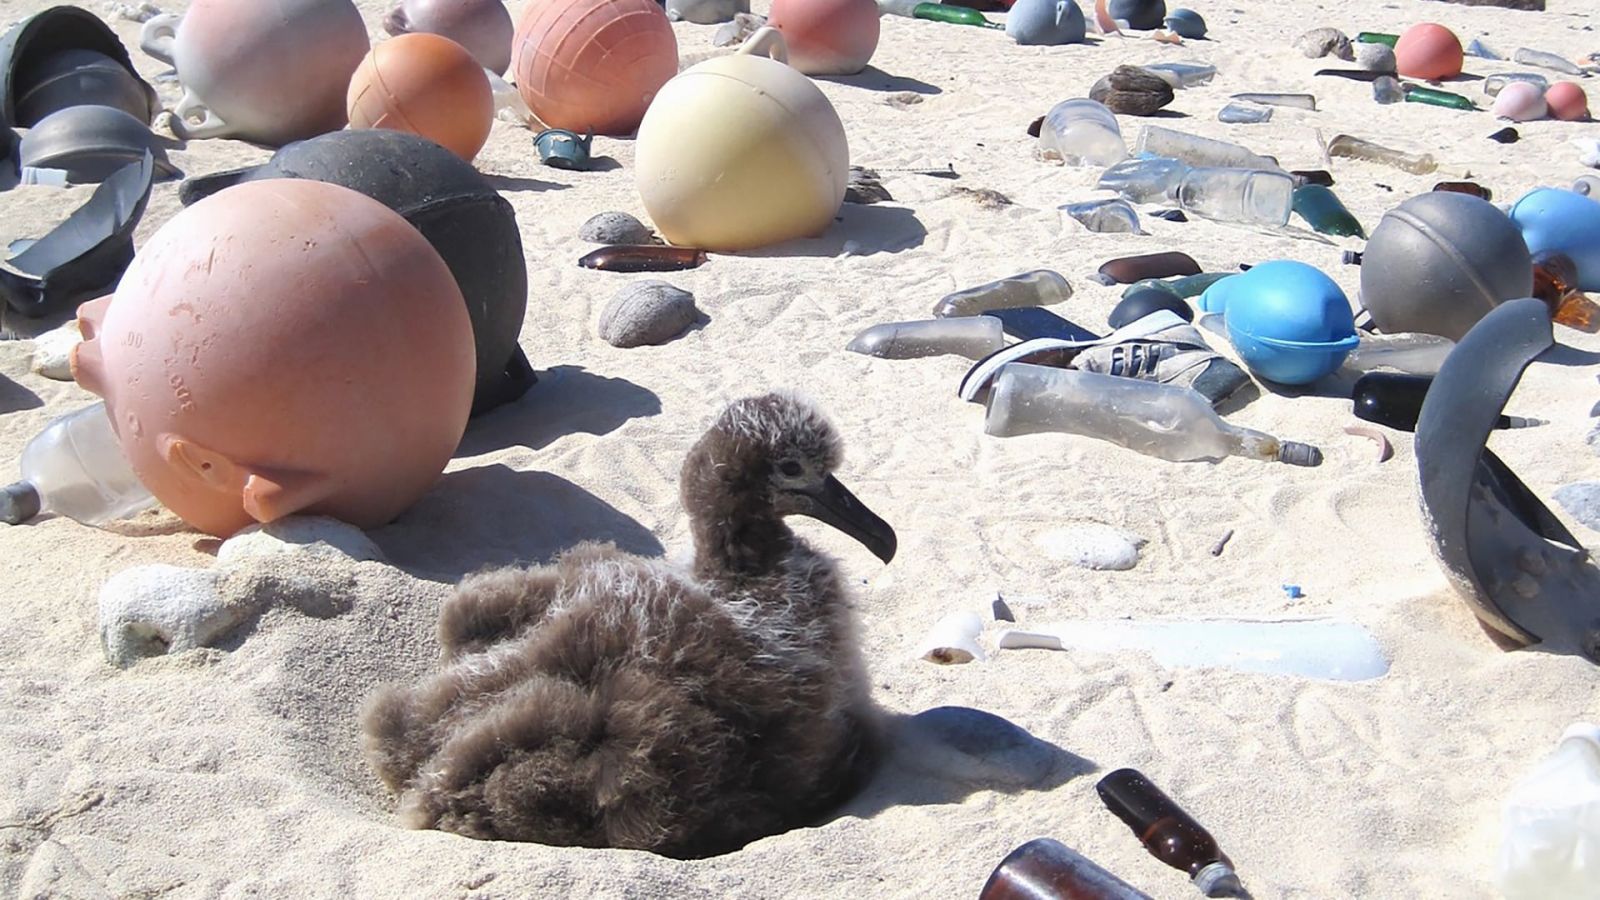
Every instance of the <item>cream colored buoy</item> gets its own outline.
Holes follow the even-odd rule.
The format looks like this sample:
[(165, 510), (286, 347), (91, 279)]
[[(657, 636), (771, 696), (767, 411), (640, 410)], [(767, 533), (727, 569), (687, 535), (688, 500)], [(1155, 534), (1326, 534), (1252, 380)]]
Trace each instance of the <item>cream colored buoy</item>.
[(637, 182), (645, 207), (661, 235), (672, 244), (718, 251), (755, 249), (788, 240), (819, 235), (831, 224), (843, 201), (849, 170), (848, 146), (842, 122), (829, 101), (810, 80), (789, 66), (782, 34), (766, 26), (755, 33), (734, 55), (705, 61), (676, 76), (663, 87), (646, 114), (637, 134)]

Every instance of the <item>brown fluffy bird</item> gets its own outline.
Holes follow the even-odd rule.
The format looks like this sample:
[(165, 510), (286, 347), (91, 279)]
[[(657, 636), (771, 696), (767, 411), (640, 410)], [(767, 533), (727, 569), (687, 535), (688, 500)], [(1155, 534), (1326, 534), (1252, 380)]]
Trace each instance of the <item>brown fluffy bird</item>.
[(772, 394), (732, 403), (688, 454), (680, 478), (680, 498), (691, 519), (695, 550), (692, 572), (621, 552), (608, 544), (580, 544), (546, 567), (492, 571), (465, 579), (439, 613), (443, 668), (414, 686), (384, 688), (370, 699), (361, 717), (366, 757), (386, 785), (399, 795), (399, 815), (409, 827), (435, 828), (477, 838), (578, 846), (644, 849), (681, 858), (729, 852), (759, 838), (814, 821), (852, 792), (875, 760), (875, 716), (857, 646), (847, 592), (835, 564), (788, 529), (786, 515), (808, 515), (841, 529), (888, 563), (896, 549), (895, 533), (832, 476), (842, 454), (837, 433), (814, 408), (787, 395)]

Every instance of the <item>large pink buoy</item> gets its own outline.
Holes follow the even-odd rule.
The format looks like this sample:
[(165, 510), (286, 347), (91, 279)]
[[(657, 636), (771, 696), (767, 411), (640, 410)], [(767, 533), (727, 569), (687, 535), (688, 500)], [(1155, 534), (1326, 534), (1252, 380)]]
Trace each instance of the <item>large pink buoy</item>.
[(1588, 119), (1589, 115), (1587, 95), (1580, 86), (1571, 82), (1558, 82), (1549, 86), (1544, 95), (1550, 115), (1555, 119), (1573, 121)]
[(864, 69), (875, 51), (880, 35), (879, 19), (880, 11), (875, 0), (773, 0), (768, 23), (783, 34), (792, 67), (807, 75), (833, 75), (856, 74)]
[(475, 356), (471, 324), (457, 282), (427, 239), (396, 212), (351, 189), (312, 180), (280, 179), (245, 183), (219, 192), (182, 211), (162, 227), (139, 253), (112, 296), (83, 305), (78, 318), (86, 339), (73, 353), (72, 372), (82, 386), (105, 398), (123, 451), (149, 491), (194, 528), (219, 536), (298, 512), (329, 515), (368, 529), (387, 523), (422, 495), (441, 473), (463, 434), (473, 394)]
[(1461, 75), (1464, 59), (1463, 48), (1457, 36), (1445, 26), (1434, 23), (1420, 23), (1409, 28), (1401, 35), (1394, 47), (1398, 73), (1404, 76), (1429, 80), (1439, 80)]
[(633, 133), (659, 89), (678, 72), (677, 43), (666, 13), (652, 0), (532, 0), (522, 13), (514, 36), (512, 65), (518, 90), (534, 114), (549, 127), (618, 136)]
[(345, 88), (370, 46), (362, 17), (351, 0), (193, 0), (185, 13), (160, 15), (148, 21), (140, 35), (144, 52), (175, 67), (185, 92), (173, 109), (171, 128), (182, 139), (232, 137), (275, 146), (337, 130), (346, 126)]

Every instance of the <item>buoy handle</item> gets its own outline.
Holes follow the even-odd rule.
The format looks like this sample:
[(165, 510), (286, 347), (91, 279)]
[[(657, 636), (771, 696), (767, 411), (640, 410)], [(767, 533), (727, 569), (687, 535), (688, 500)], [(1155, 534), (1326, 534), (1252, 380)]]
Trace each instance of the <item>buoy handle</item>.
[(759, 55), (766, 56), (779, 62), (787, 64), (789, 60), (786, 42), (778, 29), (770, 26), (763, 26), (753, 33), (737, 51), (737, 55)]
[(143, 26), (140, 36), (140, 47), (146, 54), (159, 61), (169, 65), (174, 65), (174, 42), (177, 28), (182, 18), (182, 14), (166, 13), (151, 18)]

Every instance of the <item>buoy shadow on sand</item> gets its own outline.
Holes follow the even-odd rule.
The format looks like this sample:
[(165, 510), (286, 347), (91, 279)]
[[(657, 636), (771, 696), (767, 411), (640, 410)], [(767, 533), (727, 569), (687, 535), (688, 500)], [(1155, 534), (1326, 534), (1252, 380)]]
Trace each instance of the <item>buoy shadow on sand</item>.
[(545, 563), (566, 549), (585, 541), (610, 541), (625, 551), (645, 556), (660, 556), (664, 550), (656, 537), (636, 520), (564, 478), (541, 471), (518, 471), (496, 463), (447, 473), (424, 497), (397, 522), (369, 534), (391, 562), (418, 578), (452, 583), (469, 573), (496, 566)]
[(883, 761), (861, 790), (829, 818), (848, 816), (869, 818), (892, 807), (956, 804), (975, 792), (990, 790), (1011, 793), (1051, 790), (1099, 768), (1095, 763), (1035, 736), (1005, 718), (971, 707), (939, 706), (914, 715), (894, 715), (887, 724), (886, 736), (888, 744)]
[(536, 371), (537, 381), (520, 399), (493, 410), (471, 421), (454, 456), (467, 458), (518, 445), (534, 450), (541, 449), (560, 437), (571, 433), (607, 434), (632, 419), (650, 417), (662, 412), (658, 395), (625, 379), (596, 374), (574, 365), (563, 365)]
[(819, 237), (793, 240), (762, 249), (743, 252), (737, 255), (761, 258), (814, 257), (838, 257), (848, 249), (851, 255), (862, 256), (884, 253), (896, 253), (919, 247), (927, 237), (927, 229), (909, 208), (885, 204), (845, 204), (827, 231)]

